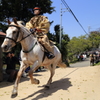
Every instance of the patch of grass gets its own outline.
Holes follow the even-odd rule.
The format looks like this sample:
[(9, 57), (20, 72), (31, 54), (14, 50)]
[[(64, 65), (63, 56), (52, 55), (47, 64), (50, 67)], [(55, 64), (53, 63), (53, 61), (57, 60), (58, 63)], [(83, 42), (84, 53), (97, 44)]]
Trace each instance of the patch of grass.
[(0, 96), (5, 96), (3, 94), (1, 95)]
[(94, 92), (94, 90), (91, 91)]
[(100, 65), (100, 62), (99, 62), (94, 65)]
[(88, 92), (83, 92), (86, 94)]

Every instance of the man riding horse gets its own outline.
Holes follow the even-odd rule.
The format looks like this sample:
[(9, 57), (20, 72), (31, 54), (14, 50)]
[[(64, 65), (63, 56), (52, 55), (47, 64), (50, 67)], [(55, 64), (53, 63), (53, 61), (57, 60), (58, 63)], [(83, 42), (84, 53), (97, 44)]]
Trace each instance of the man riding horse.
[[(34, 8), (34, 12), (35, 16), (25, 25), (27, 26), (25, 27), (20, 23), (18, 23), (16, 19), (13, 19), (13, 22), (11, 22), (8, 20), (9, 27), (8, 28), (6, 31), (6, 36), (1, 46), (3, 52), (7, 52), (11, 50), (12, 46), (13, 47), (19, 43), (20, 43), (22, 48), (20, 53), (22, 62), (21, 60), (20, 68), (17, 75), (15, 83), (13, 88), (11, 97), (13, 98), (17, 96), (18, 94), (18, 85), (20, 81), (20, 79), (24, 70), (30, 66), (32, 66), (31, 67), (28, 73), (31, 80), (32, 85), (33, 84), (39, 84), (39, 80), (35, 78), (34, 77), (33, 72), (40, 66), (44, 66), (48, 69), (50, 70), (50, 75), (49, 79), (44, 87), (48, 89), (49, 88), (51, 83), (52, 83), (52, 79), (55, 73), (56, 66), (58, 66), (62, 68), (66, 68), (66, 64), (62, 62), (62, 56), (59, 50), (56, 45), (50, 46), (50, 45), (49, 41), (47, 37), (47, 33), (49, 30), (50, 24), (48, 20), (45, 16), (39, 15), (40, 13), (40, 8), (36, 7)], [(44, 50), (47, 54), (49, 51), (49, 55), (46, 56), (50, 59), (47, 59), (47, 58), (43, 60), (44, 56)], [(34, 34), (33, 34), (29, 32), (30, 29), (34, 29), (35, 27), (36, 31)], [(28, 31), (26, 28), (26, 27), (29, 29)], [(40, 44), (38, 42), (39, 40)], [(42, 47), (43, 45), (44, 49)]]
[(48, 59), (51, 59), (55, 57), (53, 54), (53, 49), (52, 51), (53, 47), (54, 46), (51, 46), (50, 42), (47, 36), (48, 30), (49, 32), (50, 24), (50, 23), (48, 19), (46, 19), (48, 18), (42, 15), (41, 14), (41, 8), (39, 7), (35, 7), (34, 10), (34, 14), (35, 16), (31, 18), (29, 22), (26, 23), (26, 27), (32, 32), (36, 35), (39, 42), (44, 48), (45, 53)]

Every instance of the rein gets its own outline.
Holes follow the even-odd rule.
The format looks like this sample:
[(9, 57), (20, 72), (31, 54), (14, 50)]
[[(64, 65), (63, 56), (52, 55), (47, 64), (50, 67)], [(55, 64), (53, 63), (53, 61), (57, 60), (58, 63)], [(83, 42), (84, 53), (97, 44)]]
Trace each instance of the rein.
[(34, 49), (35, 45), (37, 45), (37, 43), (36, 41), (35, 43), (31, 49), (27, 51), (25, 51), (23, 50), (24, 53), (29, 53), (32, 49), (33, 51), (33, 47)]
[[(16, 42), (19, 35), (20, 27), (19, 27), (15, 25), (9, 25), (9, 27), (13, 27), (12, 26), (17, 28), (18, 30), (17, 36), (15, 37), (18, 37), (14, 40), (15, 39), (8, 37), (4, 37), (11, 40), (14, 42), (16, 43), (14, 44), (17, 44), (21, 42), (23, 40), (28, 37), (35, 32), (32, 32), (26, 36), (22, 38), (22, 39), (17, 42)], [(36, 41), (35, 43), (31, 49), (27, 51), (23, 51), (24, 53), (28, 53), (34, 48), (37, 43)]]

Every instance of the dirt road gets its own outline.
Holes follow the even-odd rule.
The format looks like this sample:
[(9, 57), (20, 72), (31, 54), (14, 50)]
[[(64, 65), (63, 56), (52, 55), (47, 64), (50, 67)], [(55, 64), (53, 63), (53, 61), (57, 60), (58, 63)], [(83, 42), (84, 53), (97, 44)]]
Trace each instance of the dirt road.
[(87, 58), (83, 61), (80, 61), (69, 65), (71, 66), (69, 67), (74, 67), (72, 68), (79, 67), (85, 67), (90, 66), (90, 63), (89, 58)]
[(53, 78), (53, 82), (49, 90), (45, 90), (43, 86), (44, 85), (45, 85), (48, 79), (49, 75), (49, 71), (40, 72), (36, 73), (34, 73), (34, 77), (40, 80), (40, 84), (38, 85), (34, 85), (30, 82), (29, 78), (23, 78), (21, 79), (21, 83), (19, 85), (19, 89), (18, 96), (15, 98), (10, 98), (12, 89), (14, 83), (12, 83), (4, 82), (0, 83), (0, 100), (100, 100), (100, 66), (91, 66), (93, 67), (87, 66), (89, 67), (73, 68), (68, 68), (64, 69), (58, 68), (56, 70), (55, 76)]

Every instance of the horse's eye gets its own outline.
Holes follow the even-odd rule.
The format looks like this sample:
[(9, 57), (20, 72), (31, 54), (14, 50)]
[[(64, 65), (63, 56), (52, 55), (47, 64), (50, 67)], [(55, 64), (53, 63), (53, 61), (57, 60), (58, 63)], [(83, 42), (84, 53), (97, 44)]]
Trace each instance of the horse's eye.
[(13, 31), (13, 33), (16, 33), (16, 31)]

